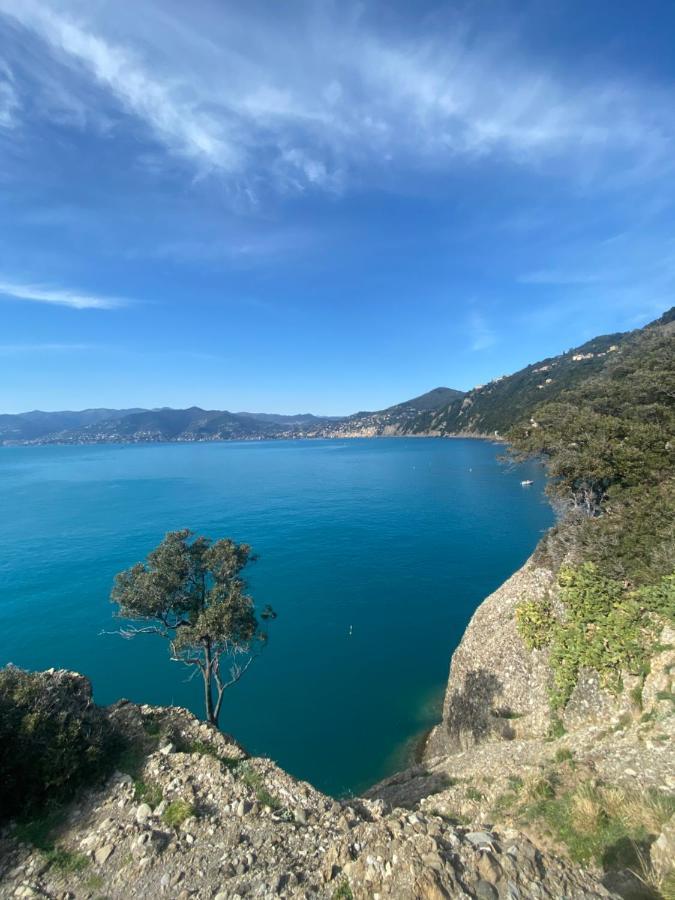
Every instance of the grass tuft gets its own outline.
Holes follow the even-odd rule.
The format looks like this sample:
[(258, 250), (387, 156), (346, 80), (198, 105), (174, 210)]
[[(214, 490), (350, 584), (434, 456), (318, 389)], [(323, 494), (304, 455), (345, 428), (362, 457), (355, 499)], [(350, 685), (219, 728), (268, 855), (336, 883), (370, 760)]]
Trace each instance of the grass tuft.
[(45, 859), (49, 866), (54, 868), (63, 874), (76, 874), (86, 869), (89, 864), (89, 859), (84, 855), (80, 853), (70, 851), (62, 847), (55, 846), (53, 849), (49, 850), (44, 853)]
[(134, 799), (140, 802), (147, 803), (153, 810), (162, 801), (163, 797), (162, 791), (159, 785), (151, 781), (147, 782), (141, 779), (134, 780)]
[(180, 827), (185, 821), (195, 815), (196, 811), (194, 805), (184, 800), (178, 799), (168, 804), (162, 815), (162, 819), (168, 826), (176, 828)]
[(353, 900), (353, 894), (349, 883), (346, 879), (341, 882), (333, 893), (332, 900)]

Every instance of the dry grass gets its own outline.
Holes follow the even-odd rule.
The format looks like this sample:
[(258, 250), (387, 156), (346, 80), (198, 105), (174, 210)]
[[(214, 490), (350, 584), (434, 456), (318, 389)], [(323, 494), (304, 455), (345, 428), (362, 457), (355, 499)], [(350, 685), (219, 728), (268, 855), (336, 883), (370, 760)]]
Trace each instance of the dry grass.
[(550, 778), (538, 772), (528, 772), (523, 779), (520, 791), (520, 795), (523, 801), (530, 803), (549, 798), (554, 796), (555, 790)]
[(603, 786), (596, 791), (597, 800), (608, 817), (622, 822), (627, 829), (643, 828), (647, 833), (658, 834), (666, 821), (672, 816), (675, 804), (672, 797), (656, 792), (643, 792), (631, 791), (615, 786)]
[(571, 811), (572, 825), (579, 833), (588, 835), (597, 832), (601, 825), (603, 818), (606, 814), (602, 800), (597, 789), (589, 785), (585, 784), (579, 787), (572, 797), (571, 802)]
[(675, 900), (675, 870), (667, 874), (664, 878), (660, 880), (657, 888), (661, 894), (663, 900)]
[(636, 843), (634, 846), (636, 857), (639, 863), (638, 867), (632, 870), (636, 877), (661, 900), (675, 900), (675, 868), (665, 873), (656, 869), (652, 863), (649, 853), (645, 853)]
[[(565, 844), (572, 858), (581, 862), (594, 860), (608, 869), (630, 868), (656, 890), (656, 874), (650, 872), (649, 859), (643, 857), (643, 852), (675, 812), (675, 798), (653, 790), (639, 791), (618, 786), (605, 785), (592, 781), (587, 781), (571, 789), (564, 790), (549, 780), (555, 794), (536, 799), (545, 788), (540, 779), (531, 779), (527, 787), (528, 796), (535, 798), (519, 813), (525, 816), (525, 821), (544, 820), (561, 842)], [(664, 897), (675, 900), (667, 891), (673, 892), (673, 876), (669, 876), (670, 882), (661, 874), (665, 887), (658, 887)]]

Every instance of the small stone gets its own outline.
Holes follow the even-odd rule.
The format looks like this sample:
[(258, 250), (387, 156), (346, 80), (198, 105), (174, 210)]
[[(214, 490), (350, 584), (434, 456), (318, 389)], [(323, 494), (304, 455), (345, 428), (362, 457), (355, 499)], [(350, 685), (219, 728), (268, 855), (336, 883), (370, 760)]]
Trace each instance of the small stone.
[(143, 803), (137, 808), (135, 818), (137, 823), (141, 824), (147, 821), (147, 820), (152, 814), (152, 809), (147, 803)]
[(160, 754), (165, 755), (165, 756), (173, 753), (175, 748), (173, 744), (170, 742), (163, 746), (159, 750)]
[(95, 858), (95, 862), (99, 865), (104, 865), (114, 851), (114, 845), (108, 844), (97, 849), (94, 854)]
[(477, 866), (478, 872), (482, 879), (491, 883), (494, 883), (502, 877), (502, 871), (501, 867), (491, 853), (487, 852), (481, 855)]
[(477, 832), (470, 832), (465, 835), (467, 841), (476, 846), (486, 845), (491, 847), (493, 843), (493, 838), (486, 832), (481, 831)]
[(301, 806), (297, 806), (294, 811), (294, 819), (296, 823), (303, 825), (307, 825), (307, 816), (305, 810)]
[(236, 815), (239, 817), (245, 816), (248, 811), (251, 805), (246, 801), (242, 799), (238, 803), (236, 811)]
[(499, 896), (496, 888), (488, 882), (483, 880), (479, 880), (476, 885), (476, 897), (479, 900), (498, 900)]

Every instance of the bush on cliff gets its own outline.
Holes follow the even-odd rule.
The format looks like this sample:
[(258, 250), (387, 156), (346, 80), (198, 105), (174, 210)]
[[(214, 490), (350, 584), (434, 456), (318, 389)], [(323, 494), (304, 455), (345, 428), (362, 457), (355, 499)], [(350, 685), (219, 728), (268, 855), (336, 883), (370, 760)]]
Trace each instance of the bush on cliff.
[(103, 713), (92, 701), (90, 684), (83, 678), (66, 673), (30, 673), (10, 665), (0, 671), (0, 819), (28, 814), (48, 803), (52, 805), (69, 800), (81, 786), (96, 780), (108, 771), (120, 746), (120, 740)]
[(549, 659), (553, 675), (551, 698), (553, 708), (564, 708), (577, 682), (581, 669), (589, 668), (597, 670), (603, 686), (615, 691), (621, 688), (622, 673), (642, 674), (645, 670), (660, 620), (675, 620), (675, 575), (666, 576), (655, 584), (632, 591), (627, 591), (623, 584), (604, 575), (594, 563), (586, 563), (578, 567), (562, 567), (558, 577), (560, 598), (564, 611), (562, 618), (557, 617), (549, 600), (539, 603), (525, 600), (516, 610), (517, 628), (528, 649), (549, 648)]

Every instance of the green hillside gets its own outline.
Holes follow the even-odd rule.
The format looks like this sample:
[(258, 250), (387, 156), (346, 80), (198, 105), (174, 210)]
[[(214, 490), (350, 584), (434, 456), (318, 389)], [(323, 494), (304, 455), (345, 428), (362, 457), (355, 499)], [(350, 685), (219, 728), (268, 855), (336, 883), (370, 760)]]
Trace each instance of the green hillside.
[(443, 409), (421, 415), (410, 429), (412, 433), (435, 431), (443, 433), (474, 432), (491, 434), (496, 431), (502, 434), (516, 422), (529, 415), (533, 408), (544, 401), (555, 399), (563, 392), (581, 383), (604, 368), (610, 356), (616, 352), (628, 335), (618, 333), (595, 338), (583, 345), (559, 356), (548, 358), (527, 367), (514, 374), (496, 379), (487, 384), (475, 388), (466, 394), (455, 397)]

